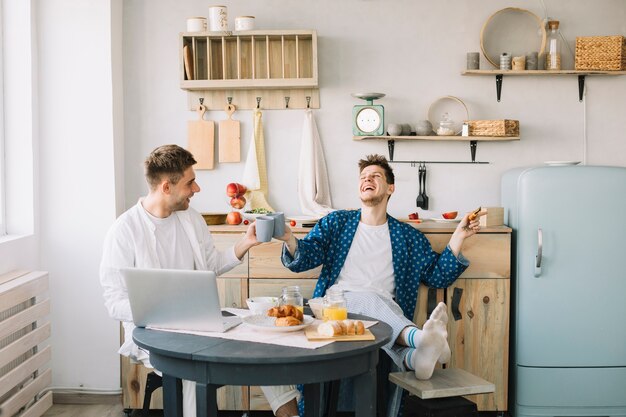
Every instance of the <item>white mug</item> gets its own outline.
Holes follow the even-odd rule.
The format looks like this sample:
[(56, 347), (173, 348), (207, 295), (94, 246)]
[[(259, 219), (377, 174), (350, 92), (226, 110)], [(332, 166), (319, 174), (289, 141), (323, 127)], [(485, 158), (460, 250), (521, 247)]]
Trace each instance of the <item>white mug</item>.
[(203, 32), (207, 30), (207, 19), (204, 17), (195, 17), (191, 18), (187, 18), (187, 32)]
[(254, 28), (255, 17), (253, 16), (239, 16), (235, 18), (235, 30), (238, 31), (246, 31), (253, 30)]
[(209, 6), (209, 31), (227, 31), (228, 29), (227, 6)]

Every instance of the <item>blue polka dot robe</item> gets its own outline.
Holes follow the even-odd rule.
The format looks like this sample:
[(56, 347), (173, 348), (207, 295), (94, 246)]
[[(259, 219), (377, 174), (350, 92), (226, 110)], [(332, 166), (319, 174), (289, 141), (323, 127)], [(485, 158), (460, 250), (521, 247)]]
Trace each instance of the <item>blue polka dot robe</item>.
[[(409, 224), (403, 223), (387, 215), (392, 251), (392, 260), (396, 289), (395, 300), (409, 320), (413, 319), (420, 281), (432, 288), (446, 288), (458, 278), (470, 264), (460, 253), (458, 259), (447, 245), (441, 255), (432, 250), (430, 243), (422, 233)], [(361, 210), (341, 210), (335, 211), (321, 219), (303, 239), (298, 240), (296, 252), (292, 258), (284, 244), (282, 255), (282, 264), (294, 272), (302, 272), (323, 265), (314, 292), (314, 297), (324, 296), (327, 289), (335, 283), (345, 262), (360, 220)], [(400, 415), (401, 389), (396, 389), (391, 393), (388, 408), (388, 415), (393, 416)], [(300, 415), (304, 415), (304, 400), (298, 404)]]

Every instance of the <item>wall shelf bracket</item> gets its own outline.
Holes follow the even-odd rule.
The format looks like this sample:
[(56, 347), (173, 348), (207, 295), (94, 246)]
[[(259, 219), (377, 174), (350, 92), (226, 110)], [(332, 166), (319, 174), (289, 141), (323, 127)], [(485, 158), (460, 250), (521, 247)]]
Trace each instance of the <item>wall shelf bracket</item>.
[(389, 161), (393, 161), (394, 156), (395, 142), (394, 140), (388, 140), (387, 142), (388, 146), (389, 156)]
[(580, 74), (579, 76), (578, 74), (578, 88), (579, 98), (579, 102), (582, 102), (583, 100), (584, 91), (585, 83), (585, 76), (584, 74)]
[(500, 102), (501, 98), (502, 85), (503, 81), (503, 74), (496, 74), (496, 85), (497, 101)]
[(476, 153), (477, 145), (477, 141), (473, 140), (471, 142), (470, 140), (470, 145), (471, 161), (474, 162), (475, 162)]

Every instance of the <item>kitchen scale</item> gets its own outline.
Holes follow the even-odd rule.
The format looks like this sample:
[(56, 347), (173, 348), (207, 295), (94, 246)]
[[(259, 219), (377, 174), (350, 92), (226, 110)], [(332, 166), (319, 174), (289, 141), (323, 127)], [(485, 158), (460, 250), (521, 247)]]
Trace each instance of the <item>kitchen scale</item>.
[(383, 93), (353, 93), (352, 96), (361, 99), (366, 100), (367, 104), (365, 105), (355, 105), (353, 108), (353, 135), (358, 136), (382, 136), (384, 133), (384, 106), (372, 104), (374, 100), (379, 99), (386, 95)]

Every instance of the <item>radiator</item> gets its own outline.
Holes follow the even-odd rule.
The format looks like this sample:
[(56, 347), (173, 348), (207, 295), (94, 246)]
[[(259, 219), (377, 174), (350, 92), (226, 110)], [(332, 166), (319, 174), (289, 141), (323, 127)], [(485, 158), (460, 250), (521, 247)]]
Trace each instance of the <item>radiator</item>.
[(50, 301), (47, 295), (48, 289), (48, 273), (39, 271), (14, 271), (0, 276), (0, 417), (39, 417), (47, 411), (52, 404), (52, 391), (41, 395), (42, 391), (51, 384), (51, 369), (45, 367), (51, 358), (51, 348), (47, 344), (50, 334), (50, 324), (43, 320), (50, 312)]

